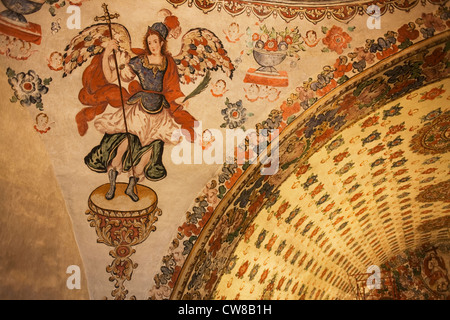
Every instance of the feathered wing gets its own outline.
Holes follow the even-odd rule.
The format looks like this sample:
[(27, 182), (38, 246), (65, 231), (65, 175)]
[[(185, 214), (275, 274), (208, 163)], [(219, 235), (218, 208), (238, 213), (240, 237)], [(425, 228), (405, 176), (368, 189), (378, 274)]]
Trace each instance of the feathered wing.
[[(102, 53), (104, 49), (102, 46), (103, 42), (110, 41), (110, 34), (108, 26), (106, 23), (100, 23), (88, 27), (82, 30), (78, 35), (74, 37), (66, 47), (63, 57), (63, 78), (69, 74), (76, 68), (80, 66), (90, 58), (95, 55)], [(120, 49), (126, 51), (132, 56), (131, 47), (131, 39), (128, 30), (123, 25), (116, 23), (112, 23), (111, 27), (113, 31), (113, 38), (119, 41)]]
[(180, 77), (180, 82), (184, 84), (195, 83), (198, 77), (203, 77), (210, 70), (216, 70), (221, 69), (231, 80), (235, 68), (224, 47), (220, 39), (210, 30), (203, 28), (195, 28), (190, 30), (183, 36), (181, 50), (179, 54), (173, 57), (178, 67), (178, 73)]

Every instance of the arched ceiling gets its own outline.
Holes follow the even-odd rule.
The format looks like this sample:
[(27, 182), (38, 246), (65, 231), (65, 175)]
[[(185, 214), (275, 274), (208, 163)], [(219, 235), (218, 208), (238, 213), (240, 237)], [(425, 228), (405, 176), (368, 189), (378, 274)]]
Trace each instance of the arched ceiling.
[[(449, 83), (445, 66), (449, 58), (448, 32), (437, 37), (424, 41), (397, 54), (370, 68), (329, 93), (283, 129), (279, 138), (280, 170), (273, 176), (261, 176), (257, 165), (251, 166), (239, 179), (215, 210), (187, 258), (173, 292), (172, 298), (274, 298), (274, 286), (278, 288), (278, 298), (296, 299), (303, 295), (309, 287), (309, 298), (350, 298), (352, 293), (347, 274), (364, 271), (369, 265), (382, 263), (388, 258), (423, 243), (449, 239), (448, 225), (435, 222), (447, 218), (449, 210), (448, 180), (449, 160)], [(429, 77), (429, 67), (441, 69), (440, 76)]]
[(450, 203), (448, 199), (450, 160), (446, 154), (450, 149), (448, 137), (450, 112), (442, 100), (450, 99), (450, 80), (446, 79), (419, 89), (378, 109), (333, 137), (332, 141), (317, 151), (279, 186), (276, 197), (266, 202), (242, 236), (215, 291), (215, 298), (268, 299), (298, 299), (303, 296), (309, 299), (338, 298), (353, 298), (348, 275), (364, 271), (371, 265), (381, 265), (387, 258), (426, 243), (449, 239), (448, 224), (435, 224), (439, 220), (450, 218)]

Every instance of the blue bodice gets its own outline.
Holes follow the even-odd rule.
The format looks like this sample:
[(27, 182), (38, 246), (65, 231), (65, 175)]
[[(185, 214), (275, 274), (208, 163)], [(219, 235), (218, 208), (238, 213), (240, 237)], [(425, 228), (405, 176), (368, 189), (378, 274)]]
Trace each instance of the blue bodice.
[[(149, 65), (146, 55), (141, 55), (130, 59), (129, 65), (139, 78), (142, 88), (146, 90), (157, 92), (163, 92), (163, 80), (167, 67), (167, 61), (164, 57), (162, 65)], [(163, 107), (169, 108), (169, 104), (163, 94), (141, 91), (133, 95), (127, 102), (129, 104), (133, 104), (140, 101), (147, 112), (152, 113), (157, 113), (161, 111)]]

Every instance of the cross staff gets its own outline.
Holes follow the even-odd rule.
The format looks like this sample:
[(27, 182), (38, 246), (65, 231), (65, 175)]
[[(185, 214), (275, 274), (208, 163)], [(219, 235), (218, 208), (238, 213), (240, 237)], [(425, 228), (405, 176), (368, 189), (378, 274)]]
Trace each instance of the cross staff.
[[(115, 49), (112, 50), (114, 61), (117, 77), (119, 88), (123, 114), (125, 129), (128, 142), (128, 151), (130, 156), (132, 173), (134, 178), (136, 178), (133, 159), (131, 149), (131, 141), (130, 134), (128, 128), (126, 117), (121, 81), (118, 64)], [(117, 13), (111, 15), (108, 10), (108, 7), (106, 3), (103, 3), (102, 6), (105, 16), (96, 16), (93, 21), (106, 21), (108, 26), (111, 40), (114, 40), (112, 30), (111, 24), (111, 20), (119, 17), (119, 14)], [(134, 186), (136, 195), (137, 195), (137, 184)]]

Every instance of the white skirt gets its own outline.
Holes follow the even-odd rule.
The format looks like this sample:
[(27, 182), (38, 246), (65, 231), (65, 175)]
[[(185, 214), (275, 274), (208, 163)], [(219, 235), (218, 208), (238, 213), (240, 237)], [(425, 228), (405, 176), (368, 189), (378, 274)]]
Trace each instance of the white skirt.
[[(180, 125), (177, 124), (167, 108), (163, 108), (158, 114), (151, 114), (146, 111), (140, 102), (131, 105), (125, 104), (125, 110), (128, 132), (136, 135), (139, 139), (143, 147), (149, 144), (153, 141), (159, 139), (166, 143), (173, 144), (177, 143), (177, 141), (171, 141), (172, 134), (180, 129)], [(113, 134), (126, 132), (125, 127), (122, 108), (120, 107), (114, 110), (114, 112), (101, 114), (95, 121), (94, 124), (95, 128), (102, 133)]]

